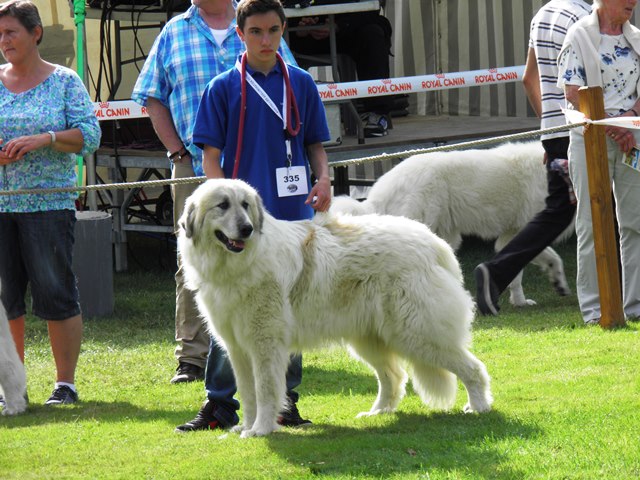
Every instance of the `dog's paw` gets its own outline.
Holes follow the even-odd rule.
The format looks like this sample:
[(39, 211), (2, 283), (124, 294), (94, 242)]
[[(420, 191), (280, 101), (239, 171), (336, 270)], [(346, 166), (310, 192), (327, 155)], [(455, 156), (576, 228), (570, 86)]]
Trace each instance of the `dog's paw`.
[(2, 415), (7, 416), (11, 416), (18, 415), (25, 412), (27, 408), (27, 403), (24, 399), (20, 399), (20, 401), (9, 403), (6, 404), (2, 410)]
[(473, 405), (473, 406), (469, 403), (466, 404), (463, 409), (464, 413), (485, 413), (491, 411), (491, 405), (488, 403), (482, 402), (482, 404), (478, 405)]
[(558, 282), (554, 282), (553, 286), (556, 292), (559, 296), (568, 296), (572, 293), (569, 287), (566, 283), (567, 282), (562, 282), (556, 281)]
[(232, 433), (239, 434), (240, 434), (244, 431), (244, 427), (241, 425), (237, 425), (232, 427), (228, 430)]
[(392, 413), (395, 411), (391, 408), (383, 408), (381, 409), (373, 409), (369, 411), (361, 412), (355, 416), (357, 418), (369, 417), (383, 414), (387, 414)]
[(537, 305), (537, 304), (536, 300), (523, 298), (524, 299), (512, 300), (509, 302), (514, 306), (519, 308), (524, 307), (530, 306)]
[(258, 428), (254, 428), (247, 430), (243, 430), (241, 434), (240, 433), (240, 438), (246, 439), (247, 438), (266, 436), (278, 430), (278, 428), (274, 427), (272, 428), (264, 428), (262, 429)]

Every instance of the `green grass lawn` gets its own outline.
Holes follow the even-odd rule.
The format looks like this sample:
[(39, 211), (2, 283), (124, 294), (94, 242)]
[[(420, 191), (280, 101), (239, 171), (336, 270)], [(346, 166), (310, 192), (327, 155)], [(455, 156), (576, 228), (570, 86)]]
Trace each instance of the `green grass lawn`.
[[(460, 384), (456, 406), (450, 413), (428, 410), (410, 388), (397, 413), (373, 418), (354, 419), (357, 413), (369, 409), (376, 395), (376, 382), (369, 370), (336, 347), (307, 352), (299, 405), (302, 415), (315, 423), (306, 430), (287, 429), (266, 438), (241, 440), (237, 435), (221, 432), (174, 433), (175, 426), (193, 418), (204, 398), (203, 384), (169, 385), (176, 364), (173, 356), (174, 262), (170, 244), (131, 235), (130, 272), (115, 275), (116, 310), (112, 317), (87, 319), (77, 378), (81, 404), (50, 409), (42, 406), (53, 386), (54, 370), (44, 323), (29, 316), (26, 363), (31, 404), (28, 413), (17, 418), (0, 417), (0, 479), (88, 478), (143, 479), (295, 479), (302, 478), (493, 479), (549, 478), (558, 479), (640, 479), (640, 329), (637, 323), (615, 331), (583, 326), (575, 296), (558, 297), (535, 267), (526, 268), (524, 283), (525, 293), (539, 304), (525, 309), (514, 309), (503, 295), (501, 316), (492, 318), (479, 317), (474, 324), (473, 352), (485, 363), (492, 378), (494, 411), (481, 415), (462, 414), (466, 393)], [(489, 244), (467, 239), (459, 253), (469, 290), (475, 290), (471, 274), (473, 267), (492, 253)], [(575, 287), (575, 239), (559, 247), (571, 286)]]

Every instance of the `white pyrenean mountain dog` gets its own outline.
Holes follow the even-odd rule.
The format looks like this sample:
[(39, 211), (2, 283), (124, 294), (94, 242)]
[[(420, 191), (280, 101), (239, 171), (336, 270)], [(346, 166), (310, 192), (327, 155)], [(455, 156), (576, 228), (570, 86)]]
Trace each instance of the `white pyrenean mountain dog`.
[(25, 399), (26, 387), (26, 378), (24, 366), (19, 357), (10, 330), (6, 313), (4, 308), (0, 302), (0, 393), (4, 398), (4, 407), (2, 410), (2, 415), (15, 415), (24, 412), (27, 407), (27, 403)]
[(206, 181), (189, 198), (179, 222), (178, 249), (183, 261), (188, 286), (195, 291), (199, 309), (206, 318), (214, 335), (228, 352), (243, 405), (243, 426), (235, 428), (245, 437), (265, 435), (277, 430), (276, 416), (285, 406), (285, 375), (290, 353), (331, 341), (343, 341), (377, 373), (379, 393), (367, 416), (394, 411), (404, 394), (407, 377), (402, 364), (408, 363), (414, 387), (425, 403), (437, 408), (450, 408), (455, 400), (458, 376), (468, 391), (467, 412), (489, 412), (492, 400), (486, 367), (469, 351), (474, 305), (469, 293), (463, 288), (461, 270), (452, 249), (420, 223), (400, 217), (371, 215), (358, 217), (320, 214), (313, 220), (292, 222), (276, 220), (265, 210), (257, 192), (243, 181), (219, 179)]
[[(543, 161), (544, 151), (540, 141), (504, 144), (494, 148), (420, 154), (408, 158), (380, 177), (374, 184), (365, 201), (360, 202), (347, 196), (335, 197), (331, 211), (359, 215), (373, 213), (404, 216), (423, 223), (455, 249), (461, 245), (462, 235), (474, 235), (486, 240), (496, 239), (495, 248), (498, 252), (544, 207), (547, 194), (547, 173)], [(570, 290), (565, 275), (562, 259), (552, 247), (548, 247), (532, 261), (548, 274), (551, 283), (560, 295), (570, 295)], [(510, 302), (516, 306), (534, 305), (535, 301), (526, 298), (522, 286), (522, 271), (510, 285)], [(573, 231), (571, 226), (561, 237), (567, 236)]]

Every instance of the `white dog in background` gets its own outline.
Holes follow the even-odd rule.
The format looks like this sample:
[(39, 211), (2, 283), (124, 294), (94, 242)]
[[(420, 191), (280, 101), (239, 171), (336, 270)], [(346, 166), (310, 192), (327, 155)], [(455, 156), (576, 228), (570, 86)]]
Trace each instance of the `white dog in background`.
[(4, 308), (0, 303), (0, 394), (3, 394), (5, 406), (2, 410), (2, 415), (15, 415), (24, 412), (27, 407), (27, 403), (25, 399), (26, 387), (26, 378), (24, 366), (18, 355), (13, 338), (11, 334), (6, 313)]
[[(404, 216), (423, 223), (455, 249), (461, 245), (462, 235), (474, 235), (486, 240), (495, 240), (495, 250), (499, 250), (540, 211), (544, 208), (547, 191), (546, 168), (543, 163), (544, 149), (538, 140), (530, 142), (504, 144), (495, 148), (420, 154), (408, 158), (379, 178), (372, 187), (365, 201), (359, 202), (347, 196), (334, 198), (331, 211), (357, 215), (373, 213)], [(559, 295), (570, 295), (561, 257), (550, 247), (548, 247), (532, 261), (549, 275), (550, 280)], [(526, 298), (522, 288), (522, 271), (510, 285), (510, 302), (516, 306), (532, 305), (536, 302)], [(571, 234), (571, 227), (564, 235)]]
[(378, 377), (379, 394), (370, 410), (360, 415), (373, 415), (394, 411), (404, 394), (407, 377), (402, 364), (408, 363), (414, 387), (426, 404), (449, 409), (455, 401), (458, 376), (467, 389), (468, 401), (464, 411), (489, 412), (492, 400), (486, 368), (469, 350), (474, 304), (468, 292), (463, 288), (460, 268), (452, 249), (422, 224), (405, 218), (377, 215), (357, 217), (320, 214), (314, 220), (291, 222), (277, 220), (266, 212), (256, 191), (241, 180), (208, 180), (190, 196), (179, 224), (178, 246), (189, 287), (195, 291), (200, 311), (207, 319), (214, 335), (228, 352), (244, 407), (242, 437), (265, 435), (277, 430), (276, 415), (285, 405), (285, 375), (290, 353), (331, 341), (345, 341), (355, 354), (371, 366)]

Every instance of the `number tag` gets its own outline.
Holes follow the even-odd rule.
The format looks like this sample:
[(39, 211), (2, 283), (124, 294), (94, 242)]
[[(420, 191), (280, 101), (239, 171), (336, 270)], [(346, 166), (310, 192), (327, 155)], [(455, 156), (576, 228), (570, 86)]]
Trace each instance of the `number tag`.
[(308, 184), (305, 167), (301, 166), (276, 168), (276, 175), (278, 194), (279, 197), (283, 197), (308, 194)]

